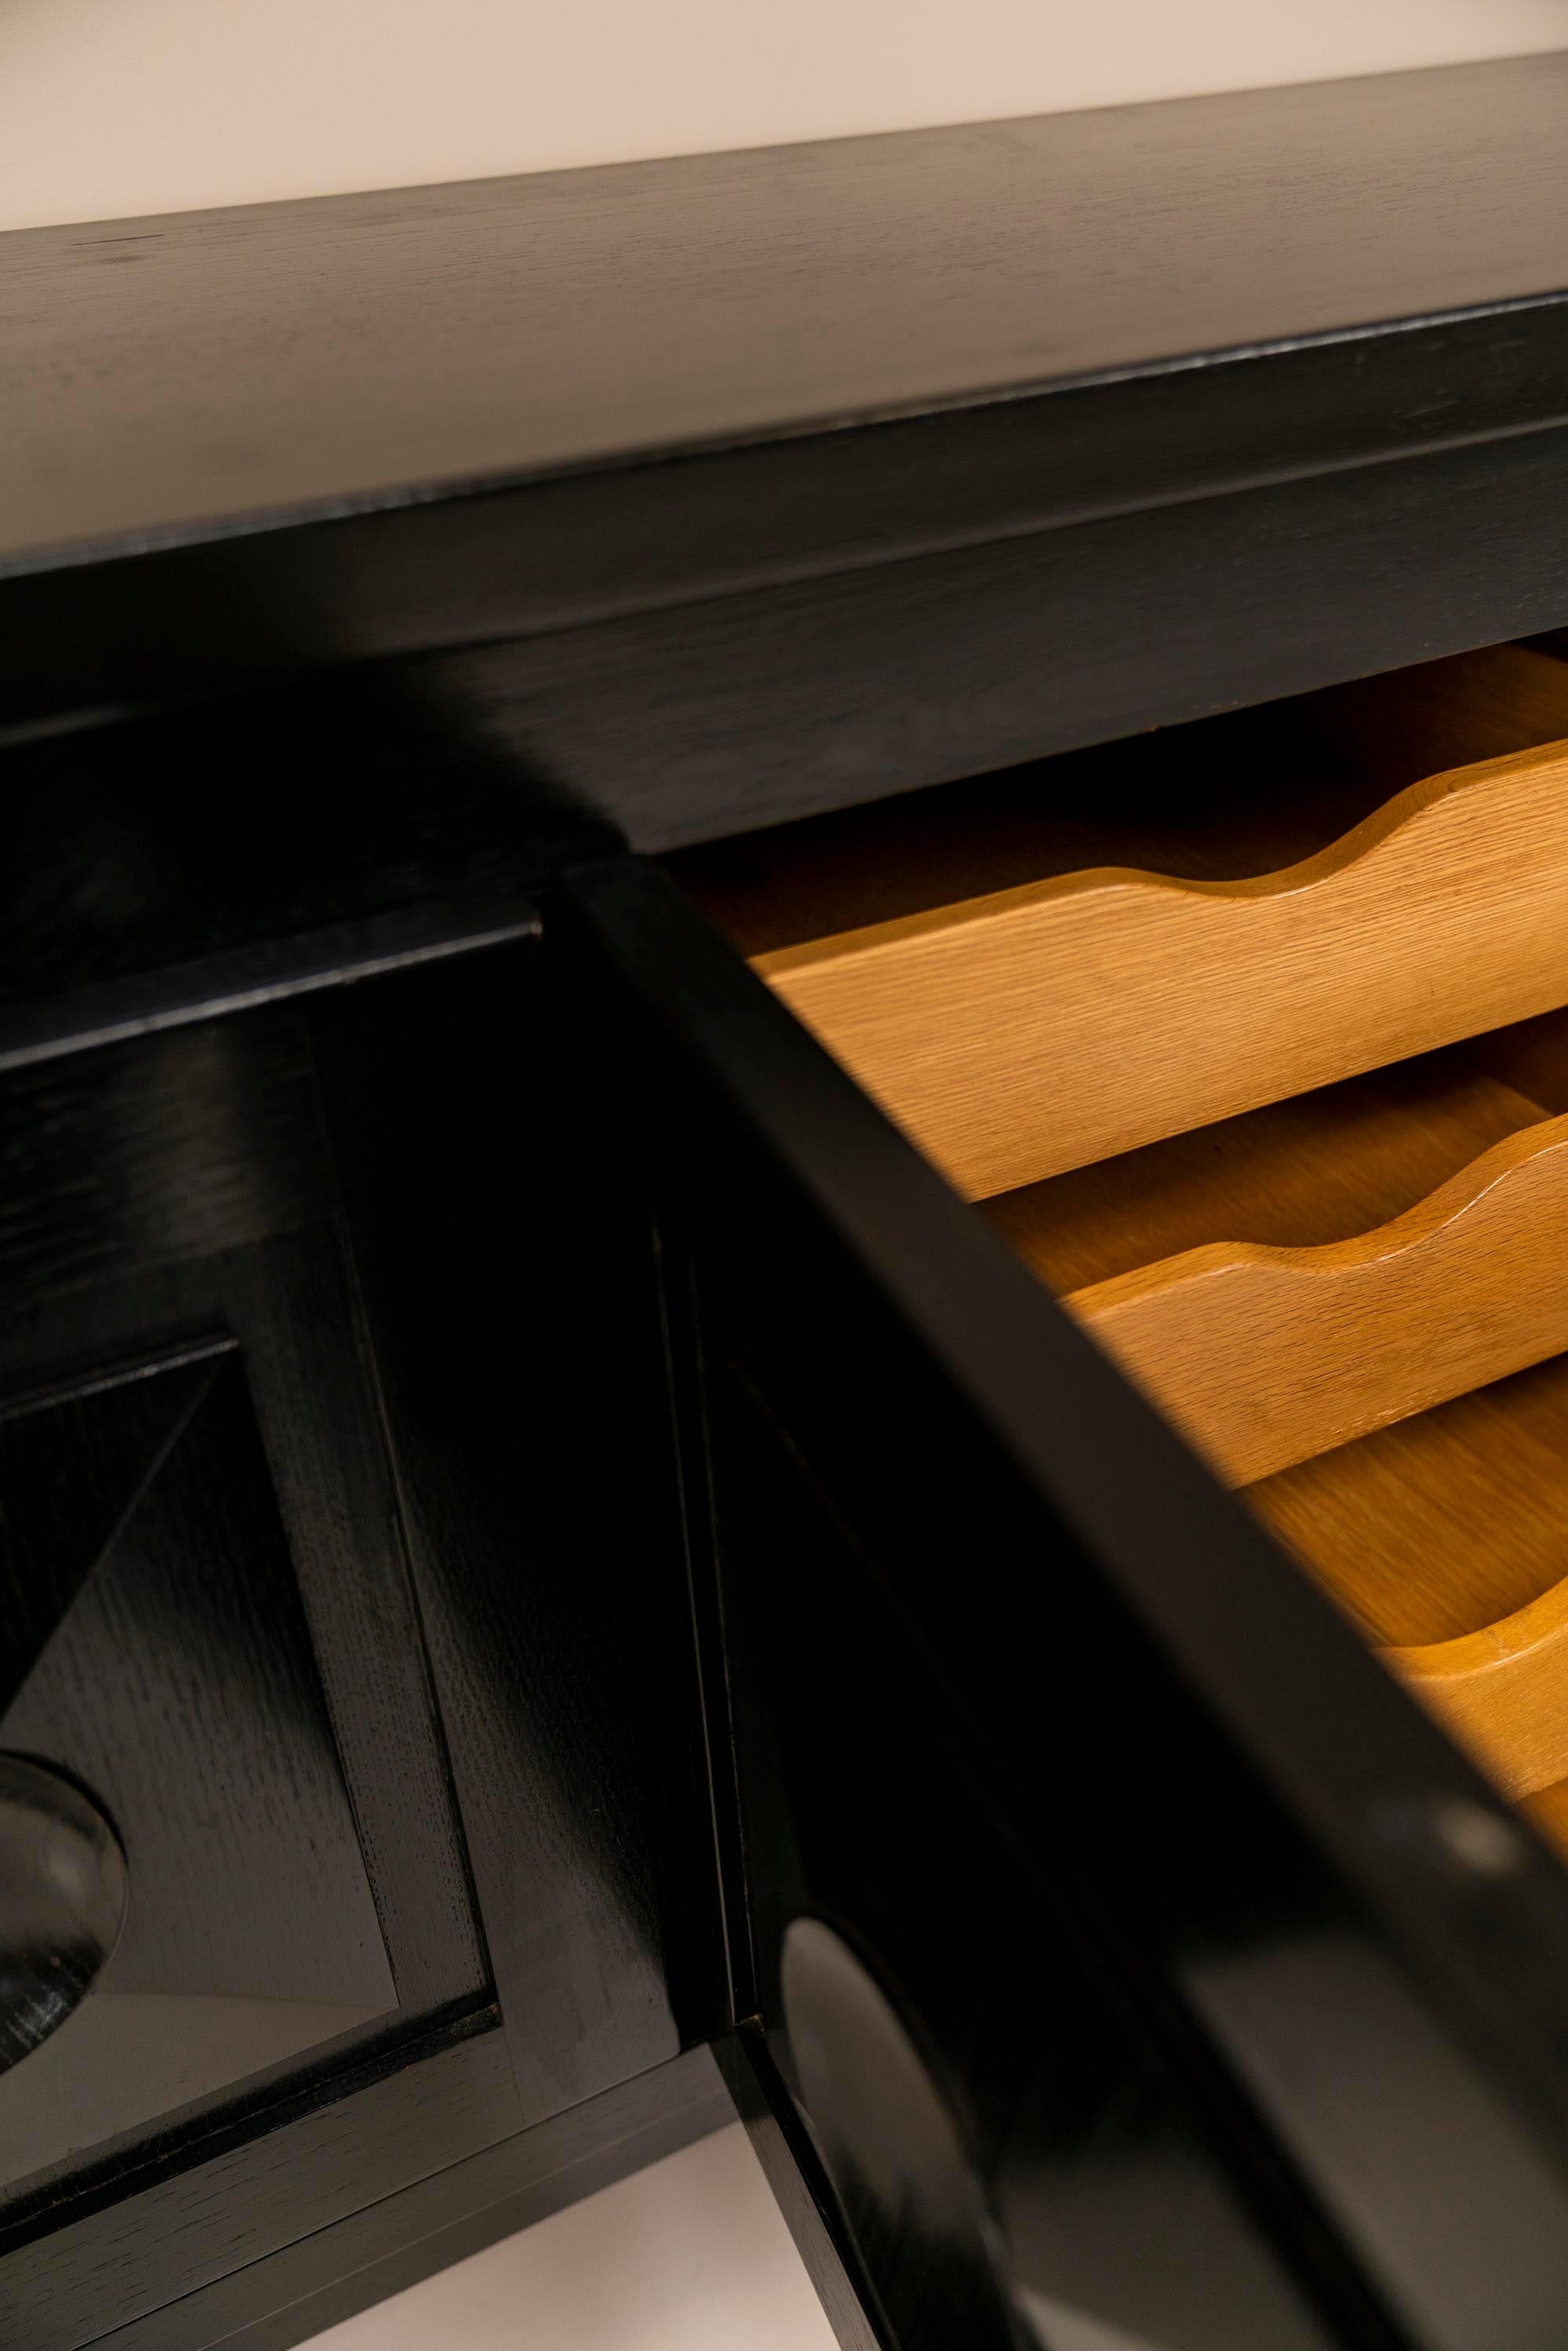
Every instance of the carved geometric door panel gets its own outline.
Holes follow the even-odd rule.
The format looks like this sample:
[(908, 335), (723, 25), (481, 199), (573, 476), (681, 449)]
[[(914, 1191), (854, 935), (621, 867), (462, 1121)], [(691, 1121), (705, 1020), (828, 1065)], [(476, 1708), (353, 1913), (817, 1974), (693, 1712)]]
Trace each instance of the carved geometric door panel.
[(263, 1014), (82, 1055), (12, 1076), (0, 1105), (10, 1146), (0, 1217), (0, 1750), (47, 1768), (90, 1796), (120, 1838), (128, 1886), (120, 1940), (78, 2007), (0, 2081), (0, 2229), (31, 2228), (154, 2134), (162, 2153), (234, 2105), (486, 1998), (486, 1967), (343, 1244), (307, 1039), (287, 1014)]
[(237, 1353), (224, 1341), (13, 1410), (0, 1419), (0, 1504), (21, 1562), (57, 1562), (56, 1582), (76, 1584), (54, 1626), (37, 1623), (39, 1581), (21, 1580), (28, 1624), (3, 1644), (25, 1671), (0, 1723), (0, 1747), (53, 1766), (91, 1791), (111, 1818), (127, 1857), (129, 1901), (120, 1941), (85, 2003), (26, 2064), (0, 2076), (0, 2179), (16, 2181), (216, 2089), (397, 2008), (397, 1996)]

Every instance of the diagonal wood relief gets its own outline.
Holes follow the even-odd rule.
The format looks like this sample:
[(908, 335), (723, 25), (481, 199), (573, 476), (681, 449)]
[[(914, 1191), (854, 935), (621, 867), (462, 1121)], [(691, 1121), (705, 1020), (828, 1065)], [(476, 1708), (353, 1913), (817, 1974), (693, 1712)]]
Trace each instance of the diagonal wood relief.
[[(116, 1827), (128, 1861), (130, 1898), (120, 1941), (89, 1997), (45, 2047), (0, 2080), (0, 2187), (28, 2179), (76, 2146), (136, 2128), (256, 2070), (398, 2008), (398, 1998), (238, 1347), (225, 1339), (24, 1400), (0, 1416), (0, 1500), (16, 1538), (6, 1585), (5, 1652), (14, 1686), (0, 1713), (0, 1746), (55, 1767), (91, 1791)], [(30, 1588), (34, 1562), (53, 1573)]]
[(213, 1378), (223, 1349), (208, 1348), (57, 1392), (27, 1395), (0, 1405), (0, 1708), (3, 1715)]

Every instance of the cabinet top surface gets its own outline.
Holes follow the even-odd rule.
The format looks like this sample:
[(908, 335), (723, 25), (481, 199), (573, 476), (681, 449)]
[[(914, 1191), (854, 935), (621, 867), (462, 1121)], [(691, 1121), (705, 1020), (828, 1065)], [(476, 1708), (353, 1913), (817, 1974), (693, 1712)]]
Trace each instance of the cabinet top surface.
[[(663, 162), (8, 234), (0, 247), (0, 565), (23, 569), (274, 522), (419, 502), (441, 493), (1017, 396), (1349, 337), (1378, 344), (1395, 329), (1511, 305), (1526, 339), (1568, 282), (1568, 178), (1561, 168), (1568, 52), (1508, 62)], [(1467, 382), (1431, 384), (1465, 431)]]

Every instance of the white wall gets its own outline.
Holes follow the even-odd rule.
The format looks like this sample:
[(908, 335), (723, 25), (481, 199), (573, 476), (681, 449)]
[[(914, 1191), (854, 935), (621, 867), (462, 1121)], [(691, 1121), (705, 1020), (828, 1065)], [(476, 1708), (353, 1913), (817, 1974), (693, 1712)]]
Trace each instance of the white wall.
[(1568, 0), (0, 0), (0, 227), (108, 217), (919, 126), (1511, 55), (1568, 45)]

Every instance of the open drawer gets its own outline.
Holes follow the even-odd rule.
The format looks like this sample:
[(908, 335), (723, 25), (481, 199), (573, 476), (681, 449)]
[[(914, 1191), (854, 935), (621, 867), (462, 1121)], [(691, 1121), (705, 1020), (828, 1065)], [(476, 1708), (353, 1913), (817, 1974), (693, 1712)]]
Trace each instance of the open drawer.
[(970, 823), (956, 792), (804, 827), (687, 860), (691, 880), (771, 984), (1005, 1234), (1082, 1325), (1322, 1580), (1505, 1789), (1568, 1823), (1568, 1368), (1457, 1403), (1568, 1350), (1568, 1015), (1546, 1009), (1568, 1003), (1568, 664), (1547, 647), (1505, 645), (1071, 763), (990, 785)]
[(604, 1164), (647, 1185), (658, 1241), (726, 1906), (725, 1975), (764, 2152), (772, 2135), (821, 2192), (794, 2213), (846, 2342), (1282, 2351), (1342, 2343), (1498, 2351), (1558, 2340), (1568, 2307), (1568, 1878), (1551, 1856), (1567, 1773), (1550, 1698), (1519, 1734), (1468, 1698), (1518, 1646), (1550, 1651), (1558, 1567), (1552, 1419), (1568, 1341), (1560, 1249), (1568, 956), (1568, 671), (1542, 648), (1511, 649), (682, 857), (677, 878), (730, 935), (716, 937), (666, 872), (627, 860), (572, 878), (551, 933), (622, 1064), (594, 1063)]
[(1556, 1013), (1000, 1196), (988, 1212), (1079, 1320), (1335, 1595), (1393, 1665), (1511, 1795), (1533, 1798), (1546, 1826), (1568, 1816), (1568, 1019)]
[(1538, 647), (1505, 646), (1015, 775), (793, 827), (676, 861), (683, 876), (777, 991), (968, 1197), (994, 1194), (1568, 1001), (1568, 663)]

